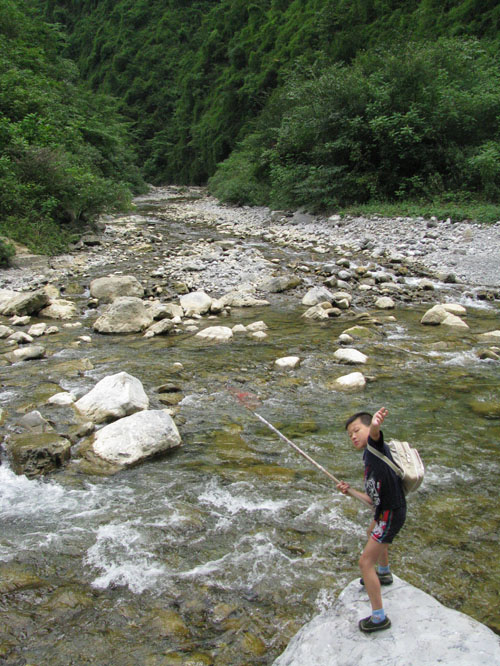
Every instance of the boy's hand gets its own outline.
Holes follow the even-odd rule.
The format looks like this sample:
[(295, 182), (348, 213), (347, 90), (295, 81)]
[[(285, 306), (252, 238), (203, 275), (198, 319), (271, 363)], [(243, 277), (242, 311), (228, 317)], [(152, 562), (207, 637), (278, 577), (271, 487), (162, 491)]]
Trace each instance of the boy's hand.
[(389, 411), (384, 407), (383, 407), (377, 411), (372, 418), (372, 420), (369, 433), (372, 440), (378, 441), (380, 437), (380, 427), (384, 421)]
[(344, 494), (347, 494), (350, 487), (350, 486), (347, 482), (343, 481), (340, 481), (337, 485), (337, 489)]

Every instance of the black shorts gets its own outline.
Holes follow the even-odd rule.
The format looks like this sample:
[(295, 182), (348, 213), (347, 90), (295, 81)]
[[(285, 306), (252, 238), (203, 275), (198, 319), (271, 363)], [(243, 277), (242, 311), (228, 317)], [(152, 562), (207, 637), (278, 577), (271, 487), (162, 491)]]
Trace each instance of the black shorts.
[(406, 518), (406, 506), (395, 509), (382, 511), (375, 523), (375, 525), (371, 533), (371, 538), (380, 543), (385, 543), (390, 544), (403, 526)]

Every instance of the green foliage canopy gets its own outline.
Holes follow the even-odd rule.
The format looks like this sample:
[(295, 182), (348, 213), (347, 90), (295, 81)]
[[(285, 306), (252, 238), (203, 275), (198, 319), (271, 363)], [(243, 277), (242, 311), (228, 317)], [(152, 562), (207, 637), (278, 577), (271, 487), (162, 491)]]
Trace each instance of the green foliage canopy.
[(92, 93), (79, 81), (78, 71), (74, 63), (61, 57), (62, 37), (55, 27), (44, 23), (30, 14), (27, 4), (18, 0), (4, 0), (0, 7), (0, 230), (12, 238), (39, 250), (57, 251), (66, 243), (64, 228), (75, 230), (102, 212), (127, 206), (131, 196), (131, 187), (142, 188), (142, 180), (134, 163), (124, 122), (119, 117), (115, 104), (110, 98)]

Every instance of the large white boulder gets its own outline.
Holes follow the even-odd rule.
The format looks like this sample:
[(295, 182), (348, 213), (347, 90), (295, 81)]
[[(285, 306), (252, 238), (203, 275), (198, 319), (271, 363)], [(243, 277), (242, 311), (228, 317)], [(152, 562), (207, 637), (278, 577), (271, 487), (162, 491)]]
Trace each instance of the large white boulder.
[(341, 348), (336, 351), (333, 355), (336, 360), (342, 363), (351, 364), (366, 364), (368, 357), (360, 351), (353, 348)]
[(162, 410), (146, 410), (121, 419), (104, 427), (96, 433), (92, 447), (95, 454), (110, 463), (125, 466), (132, 465), (144, 459), (181, 445), (181, 437), (173, 420), (167, 412)]
[(332, 388), (340, 390), (355, 390), (364, 388), (366, 384), (366, 379), (361, 372), (354, 372), (349, 374), (338, 377), (333, 384)]
[(139, 281), (134, 276), (128, 275), (113, 275), (94, 279), (90, 284), (90, 292), (92, 297), (96, 298), (103, 303), (110, 303), (117, 298), (125, 296), (140, 298), (144, 297), (144, 289)]
[(109, 305), (105, 309), (101, 315), (94, 323), (93, 328), (98, 332), (106, 334), (119, 333), (135, 333), (140, 332), (149, 327), (153, 322), (153, 317), (146, 308), (144, 303), (141, 299), (134, 297), (118, 297)]
[(49, 298), (47, 294), (42, 288), (38, 290), (29, 292), (18, 292), (7, 290), (0, 290), (0, 314), (7, 316), (18, 315), (16, 316), (29, 315), (36, 313), (49, 304)]
[(78, 312), (76, 305), (71, 301), (61, 298), (51, 301), (49, 305), (40, 311), (39, 316), (51, 319), (66, 320), (70, 319), (76, 316)]
[(225, 342), (230, 340), (233, 336), (233, 332), (231, 328), (223, 326), (212, 326), (204, 329), (196, 333), (196, 337), (204, 339), (215, 342)]
[(493, 343), (500, 344), (500, 330), (495, 330), (484, 333), (478, 335), (478, 340), (482, 341), (483, 342), (489, 342)]
[(326, 301), (330, 303), (332, 302), (334, 297), (332, 292), (325, 287), (320, 286), (309, 289), (302, 299), (302, 304), (308, 306), (313, 306), (317, 305), (322, 302)]
[(212, 302), (212, 298), (203, 291), (199, 291), (191, 292), (180, 297), (180, 304), (186, 316), (190, 317), (197, 314), (201, 315), (207, 313), (210, 309)]
[(121, 372), (114, 375), (107, 376), (97, 383), (92, 390), (77, 401), (74, 406), (87, 418), (96, 423), (100, 423), (117, 419), (148, 408), (149, 400), (139, 379), (136, 378), (125, 372)]
[(455, 610), (447, 608), (432, 597), (395, 576), (393, 585), (383, 589), (384, 607), (393, 625), (388, 630), (366, 635), (361, 633), (358, 627), (358, 620), (369, 615), (369, 604), (366, 592), (357, 579), (345, 588), (331, 609), (317, 616), (294, 636), (283, 654), (274, 662), (274, 666), (396, 666), (435, 666), (441, 664), (448, 666), (485, 666), (491, 664), (500, 664), (500, 639), (488, 628), (470, 617)]

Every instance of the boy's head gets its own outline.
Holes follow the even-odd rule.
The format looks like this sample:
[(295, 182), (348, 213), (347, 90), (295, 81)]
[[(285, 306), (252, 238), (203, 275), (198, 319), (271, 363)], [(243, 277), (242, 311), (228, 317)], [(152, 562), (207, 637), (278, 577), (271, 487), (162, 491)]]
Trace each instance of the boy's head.
[(366, 447), (372, 419), (372, 415), (366, 412), (358, 412), (350, 417), (345, 423), (345, 427), (354, 447), (358, 450), (364, 449)]

